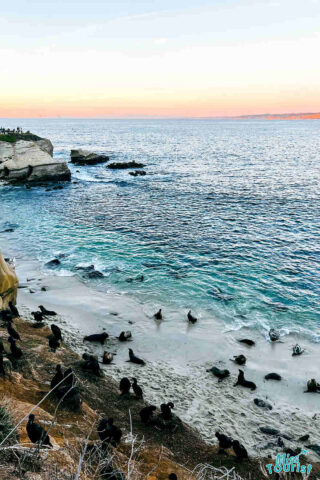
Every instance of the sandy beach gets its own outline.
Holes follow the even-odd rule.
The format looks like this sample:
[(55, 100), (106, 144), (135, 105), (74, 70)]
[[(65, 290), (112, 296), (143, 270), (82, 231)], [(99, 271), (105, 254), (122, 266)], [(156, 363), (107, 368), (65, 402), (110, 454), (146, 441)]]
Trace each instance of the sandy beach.
[[(158, 404), (164, 401), (174, 401), (175, 412), (181, 419), (195, 428), (208, 443), (216, 444), (215, 431), (219, 430), (236, 438), (241, 438), (251, 455), (265, 457), (284, 450), (276, 445), (279, 435), (284, 435), (285, 446), (290, 448), (303, 447), (298, 438), (306, 434), (310, 435), (309, 444), (320, 444), (319, 394), (303, 394), (309, 378), (317, 378), (318, 370), (319, 345), (292, 334), (282, 336), (281, 341), (273, 344), (256, 331), (244, 329), (227, 332), (222, 322), (213, 322), (210, 317), (210, 333), (205, 340), (197, 334), (207, 323), (205, 312), (201, 312), (197, 324), (190, 326), (186, 320), (186, 311), (165, 311), (163, 322), (156, 322), (152, 316), (159, 306), (148, 303), (140, 303), (133, 297), (97, 291), (87, 285), (76, 276), (68, 277), (49, 275), (42, 270), (39, 262), (22, 258), (17, 260), (16, 269), (20, 282), (17, 306), (26, 314), (41, 304), (60, 313), (55, 320), (62, 328), (67, 344), (81, 355), (85, 350), (101, 356), (104, 350), (116, 353), (113, 364), (104, 367), (105, 373), (118, 381), (121, 376), (136, 376), (145, 393), (145, 398), (148, 402)], [(234, 387), (239, 367), (229, 360), (232, 356), (241, 353), (247, 357), (247, 365), (243, 368), (246, 378), (256, 383), (257, 389), (253, 393), (242, 387)], [(84, 335), (98, 333), (105, 330), (110, 336), (103, 347), (84, 344), (82, 340)], [(205, 371), (213, 365), (229, 369), (231, 376), (220, 383), (210, 372)], [(129, 345), (139, 357), (145, 358), (146, 366), (140, 367), (127, 363)], [(123, 344), (115, 338), (123, 330), (132, 330), (133, 342)], [(259, 408), (253, 402), (254, 398), (266, 400), (274, 407), (271, 411)], [(300, 357), (292, 357), (292, 348), (297, 342), (306, 350)], [(281, 382), (264, 380), (264, 376), (271, 372), (279, 373), (282, 378)], [(279, 434), (275, 436), (263, 434), (258, 428), (267, 426), (278, 430)], [(251, 338), (257, 343), (251, 348), (237, 342), (238, 338)], [(307, 458), (314, 462), (319, 461), (319, 457), (310, 450)], [(46, 291), (40, 290), (44, 286)]]

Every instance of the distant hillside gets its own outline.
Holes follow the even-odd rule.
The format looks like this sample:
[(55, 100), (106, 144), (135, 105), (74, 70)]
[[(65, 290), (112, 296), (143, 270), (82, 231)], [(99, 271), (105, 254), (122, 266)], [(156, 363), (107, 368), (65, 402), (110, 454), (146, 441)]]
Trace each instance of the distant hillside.
[(241, 116), (229, 117), (227, 118), (240, 119), (253, 119), (274, 120), (284, 120), (305, 119), (320, 119), (320, 113), (289, 113), (285, 114), (271, 114), (249, 115), (245, 115)]

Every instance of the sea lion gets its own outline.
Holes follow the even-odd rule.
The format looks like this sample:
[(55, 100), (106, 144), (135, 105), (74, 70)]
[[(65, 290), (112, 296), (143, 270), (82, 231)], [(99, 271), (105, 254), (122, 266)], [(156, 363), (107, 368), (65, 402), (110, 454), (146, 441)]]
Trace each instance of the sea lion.
[(233, 442), (232, 438), (220, 433), (217, 431), (215, 434), (219, 442), (219, 447), (223, 450), (227, 449), (232, 447), (232, 442)]
[(219, 378), (219, 382), (230, 375), (230, 371), (226, 369), (219, 369), (218, 367), (214, 366), (210, 369), (207, 369), (206, 371), (211, 373), (218, 378)]
[(101, 345), (103, 345), (105, 341), (109, 336), (107, 333), (104, 332), (100, 334), (95, 334), (87, 336), (84, 337), (83, 341), (94, 342), (101, 343)]
[(132, 339), (132, 335), (131, 331), (122, 331), (119, 336), (119, 338), (118, 336), (119, 341), (126, 341), (130, 339), (131, 337)]
[(11, 300), (9, 303), (9, 307), (12, 314), (14, 318), (20, 317), (20, 316), (19, 312), (17, 308), (13, 303)]
[(21, 349), (16, 345), (16, 341), (10, 336), (8, 339), (8, 341), (10, 344), (10, 348), (12, 356), (16, 359), (20, 359), (21, 358), (23, 354)]
[(57, 386), (61, 381), (62, 383), (63, 378), (64, 378), (61, 365), (59, 364), (57, 365), (56, 366), (56, 373), (52, 379), (51, 382), (51, 386), (50, 384), (51, 389), (52, 389)]
[(239, 373), (237, 382), (233, 385), (235, 386), (240, 385), (247, 388), (251, 389), (252, 391), (256, 389), (256, 386), (254, 382), (248, 381), (244, 378), (244, 373), (243, 371), (239, 369)]
[(316, 381), (315, 379), (312, 379), (307, 382), (307, 390), (303, 393), (318, 393), (318, 390), (320, 390), (320, 386)]
[(234, 451), (238, 460), (241, 461), (244, 459), (248, 459), (248, 453), (245, 447), (237, 440), (233, 440), (232, 445)]
[(98, 433), (99, 437), (103, 442), (110, 443), (115, 446), (116, 446), (116, 444), (120, 442), (122, 436), (122, 432), (119, 428), (114, 425), (114, 421), (113, 418), (109, 418), (108, 420), (104, 419), (101, 420), (98, 426)]
[(35, 321), (38, 322), (42, 322), (43, 320), (43, 315), (41, 311), (34, 311), (36, 312), (31, 312), (31, 313), (33, 316)]
[(21, 340), (19, 333), (13, 327), (11, 322), (9, 322), (7, 326), (7, 330), (10, 336), (16, 340)]
[(127, 377), (123, 377), (120, 382), (119, 389), (121, 393), (121, 395), (125, 395), (128, 394), (131, 388), (131, 384), (128, 378)]
[(130, 362), (142, 365), (145, 365), (145, 361), (136, 356), (131, 348), (129, 350), (129, 360)]
[(154, 318), (158, 320), (162, 320), (163, 318), (162, 313), (162, 309), (158, 309), (160, 310), (154, 314)]
[(83, 369), (91, 371), (94, 375), (99, 377), (101, 372), (99, 363), (96, 357), (92, 355), (89, 355), (88, 357), (82, 365), (82, 367)]
[(243, 343), (249, 346), (254, 346), (255, 344), (255, 342), (253, 340), (249, 339), (238, 339), (238, 342)]
[(142, 423), (148, 424), (151, 423), (154, 411), (156, 411), (156, 409), (157, 407), (153, 405), (145, 407), (139, 412)]
[(162, 414), (162, 416), (164, 420), (168, 420), (171, 419), (172, 415), (171, 409), (175, 408), (174, 407), (174, 404), (171, 402), (169, 402), (165, 404), (161, 404), (160, 407)]
[(135, 394), (136, 398), (141, 399), (143, 399), (143, 392), (141, 387), (137, 384), (137, 380), (136, 378), (132, 378), (132, 387)]
[(269, 331), (269, 337), (272, 342), (274, 342), (278, 340), (279, 340), (280, 336), (280, 333), (273, 328), (272, 327)]
[(256, 398), (252, 401), (254, 401), (255, 405), (261, 408), (265, 408), (271, 410), (273, 408), (270, 403), (266, 402), (265, 401), (261, 399)]
[(41, 312), (44, 316), (55, 316), (58, 314), (54, 311), (51, 311), (46, 309), (43, 305), (41, 305), (37, 308), (39, 308)]
[(304, 349), (303, 349), (297, 344), (293, 347), (293, 351), (292, 356), (297, 356), (301, 355), (304, 351)]
[(278, 374), (273, 372), (271, 373), (270, 373), (264, 376), (265, 380), (274, 380), (279, 381), (283, 378)]
[(34, 424), (35, 416), (32, 414), (30, 414), (26, 429), (28, 436), (32, 443), (37, 443), (41, 445), (41, 446), (45, 446), (52, 447), (48, 433), (43, 429), (43, 427), (35, 423)]
[(279, 435), (279, 430), (273, 428), (267, 427), (259, 427), (259, 430), (263, 433), (269, 435), (276, 436), (274, 435)]
[(49, 346), (52, 352), (56, 352), (56, 349), (60, 347), (60, 343), (59, 340), (54, 336), (56, 335), (51, 335), (48, 337), (49, 341)]
[(174, 473), (170, 473), (168, 479), (169, 480), (178, 480), (178, 478), (176, 474)]
[(103, 354), (103, 358), (102, 360), (103, 364), (110, 364), (112, 362), (113, 358), (113, 354), (109, 352), (105, 351)]
[(246, 357), (244, 355), (240, 354), (241, 355), (236, 356), (235, 355), (233, 359), (230, 359), (237, 364), (240, 365), (245, 365), (246, 361)]
[(197, 322), (197, 318), (192, 315), (191, 310), (190, 310), (187, 315), (188, 321), (193, 324)]
[(62, 338), (61, 329), (59, 327), (54, 324), (51, 324), (51, 330), (53, 334), (57, 339), (57, 340), (61, 340), (62, 342)]

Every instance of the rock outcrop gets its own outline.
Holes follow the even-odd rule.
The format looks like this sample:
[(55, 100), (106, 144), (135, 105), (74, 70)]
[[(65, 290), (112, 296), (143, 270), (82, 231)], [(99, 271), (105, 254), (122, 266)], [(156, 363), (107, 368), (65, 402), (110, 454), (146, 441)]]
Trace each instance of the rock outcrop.
[(18, 279), (14, 270), (9, 264), (5, 261), (0, 252), (0, 310), (7, 308), (10, 301), (12, 301), (15, 305), (16, 301), (18, 284)]
[(19, 140), (14, 142), (2, 141), (0, 137), (0, 179), (14, 183), (38, 183), (52, 181), (70, 181), (71, 177), (70, 171), (65, 162), (59, 159), (52, 158), (53, 148), (51, 141), (46, 139), (41, 139), (33, 141)]
[(141, 168), (145, 167), (145, 164), (136, 162), (134, 161), (130, 161), (128, 162), (118, 162), (112, 163), (107, 166), (107, 168), (114, 169), (120, 169), (137, 168)]
[(95, 164), (107, 162), (109, 159), (109, 157), (105, 155), (97, 154), (94, 153), (86, 150), (79, 149), (71, 150), (71, 163), (73, 163), (79, 165), (93, 165)]

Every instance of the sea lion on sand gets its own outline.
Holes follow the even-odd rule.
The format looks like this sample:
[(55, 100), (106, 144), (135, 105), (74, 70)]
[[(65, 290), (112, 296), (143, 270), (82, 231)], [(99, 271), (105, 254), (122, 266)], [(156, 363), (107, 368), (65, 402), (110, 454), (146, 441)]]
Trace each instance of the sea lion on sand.
[(110, 364), (112, 362), (113, 358), (113, 354), (109, 352), (105, 351), (103, 354), (103, 358), (102, 360), (103, 364)]
[(264, 400), (256, 398), (252, 401), (254, 401), (255, 405), (261, 408), (266, 408), (270, 410), (272, 410), (273, 407), (269, 403), (264, 401)]
[(142, 365), (145, 365), (145, 361), (136, 356), (135, 355), (132, 349), (130, 347), (129, 352), (129, 360), (130, 362)]
[(264, 376), (265, 380), (274, 380), (279, 381), (283, 378), (278, 374), (273, 372), (271, 373), (270, 373)]
[(241, 354), (241, 355), (236, 356), (235, 355), (233, 359), (230, 359), (234, 362), (239, 365), (245, 365), (246, 361), (246, 357), (245, 356)]
[(280, 333), (273, 328), (272, 327), (269, 331), (269, 337), (272, 342), (274, 342), (278, 340), (279, 340), (280, 336)]
[(119, 336), (119, 338), (118, 336), (119, 341), (126, 341), (130, 339), (131, 337), (132, 339), (132, 335), (131, 331), (122, 331)]
[(57, 314), (56, 312), (48, 310), (42, 305), (41, 304), (38, 308), (40, 309), (41, 313), (45, 316), (56, 316)]
[(154, 314), (154, 318), (158, 320), (162, 320), (163, 318), (162, 313), (162, 309), (158, 309), (160, 310)]
[(307, 382), (307, 390), (303, 392), (306, 393), (319, 393), (318, 390), (320, 390), (320, 386), (316, 381), (315, 379), (312, 379)]
[(247, 388), (251, 389), (252, 391), (256, 389), (256, 386), (254, 382), (248, 381), (244, 378), (244, 373), (240, 368), (237, 382), (233, 385), (235, 386), (240, 385)]
[(253, 340), (249, 339), (238, 339), (238, 342), (243, 343), (249, 346), (254, 346), (255, 344), (255, 342)]
[(303, 349), (297, 344), (293, 347), (293, 351), (292, 356), (297, 356), (301, 355), (304, 351), (304, 349)]
[(103, 345), (105, 341), (109, 336), (107, 333), (104, 332), (100, 334), (95, 334), (87, 336), (84, 337), (83, 341), (93, 342), (100, 343)]
[(36, 312), (31, 312), (31, 313), (33, 316), (35, 321), (38, 322), (42, 322), (43, 320), (43, 315), (41, 311), (34, 311)]
[(197, 318), (192, 315), (191, 310), (190, 310), (187, 315), (188, 321), (193, 324), (197, 322)]
[(217, 367), (213, 366), (211, 369), (207, 369), (206, 371), (211, 373), (218, 378), (219, 378), (219, 382), (230, 375), (230, 371), (226, 369), (220, 369)]

